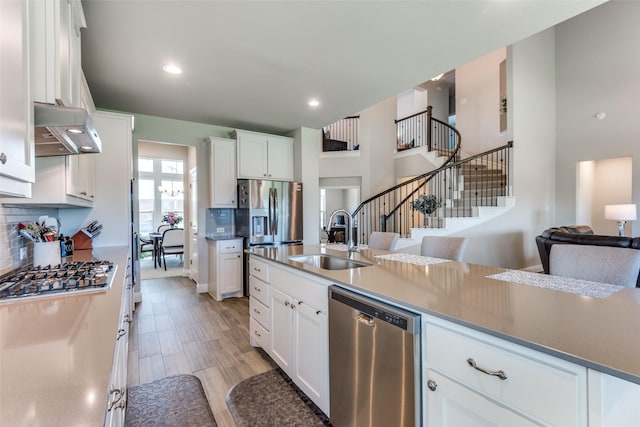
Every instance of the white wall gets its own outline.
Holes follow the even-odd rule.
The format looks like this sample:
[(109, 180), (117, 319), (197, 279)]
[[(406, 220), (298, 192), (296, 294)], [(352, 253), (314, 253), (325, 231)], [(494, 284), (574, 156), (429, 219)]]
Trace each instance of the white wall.
[[(503, 48), (469, 63), (456, 67), (456, 113), (457, 127), (462, 136), (463, 152), (470, 154), (477, 154), (507, 143), (507, 134), (500, 132), (500, 116), (499, 105), (500, 95), (499, 74), (500, 62), (506, 58), (506, 49)], [(535, 115), (531, 118), (535, 121)]]
[[(631, 156), (633, 183), (640, 182), (640, 145), (637, 140), (640, 133), (640, 120), (636, 118), (637, 103), (640, 98), (640, 57), (637, 53), (640, 42), (640, 2), (613, 1), (602, 5), (557, 26), (556, 37), (557, 76), (557, 124), (558, 148), (556, 162), (557, 186), (556, 202), (557, 206), (556, 220), (559, 225), (574, 223), (576, 216), (575, 204), (577, 189), (575, 176), (576, 164), (582, 161)], [(632, 187), (632, 201), (640, 205), (640, 185)], [(638, 221), (633, 221), (631, 235), (638, 235), (640, 228)], [(598, 120), (593, 116), (598, 112), (604, 112), (607, 116), (602, 120)]]
[[(594, 162), (594, 175), (592, 191), (592, 202), (591, 207), (592, 215), (592, 221), (589, 223), (596, 234), (610, 235), (617, 236), (618, 232), (617, 222), (604, 219), (604, 209), (605, 205), (616, 204), (627, 204), (632, 203), (632, 157), (623, 157), (625, 158), (607, 159), (600, 160)], [(631, 228), (628, 224), (625, 228), (626, 235), (630, 235)]]
[[(509, 102), (510, 108), (508, 137), (514, 141), (512, 167), (515, 172), (512, 183), (516, 200), (515, 207), (495, 220), (463, 232), (469, 239), (465, 260), (469, 262), (513, 268), (522, 268), (540, 263), (534, 237), (554, 222), (555, 179), (553, 169), (556, 143), (555, 134), (555, 43), (554, 30), (550, 29), (509, 47), (507, 57)], [(498, 113), (496, 94), (496, 122)]]
[(317, 244), (320, 240), (320, 196), (319, 173), (320, 167), (319, 160), (319, 156), (321, 149), (321, 134), (320, 130), (305, 128), (299, 128), (293, 133), (294, 143), (294, 176), (296, 180), (302, 182), (303, 186), (303, 242), (306, 244)]

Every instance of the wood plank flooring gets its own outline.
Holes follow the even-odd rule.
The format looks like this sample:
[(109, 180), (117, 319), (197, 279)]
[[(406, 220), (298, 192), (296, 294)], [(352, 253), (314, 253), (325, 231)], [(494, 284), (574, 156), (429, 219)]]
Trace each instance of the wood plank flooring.
[(128, 384), (133, 385), (145, 383), (171, 375), (182, 374), (194, 374), (200, 378), (219, 427), (234, 427), (235, 423), (226, 406), (225, 397), (230, 387), (242, 380), (271, 369), (276, 366), (262, 350), (251, 347), (249, 343), (249, 317), (248, 298), (232, 298), (217, 302), (207, 294), (196, 294), (194, 284), (189, 278), (172, 277), (145, 280), (141, 282), (142, 302), (137, 304), (129, 340)]

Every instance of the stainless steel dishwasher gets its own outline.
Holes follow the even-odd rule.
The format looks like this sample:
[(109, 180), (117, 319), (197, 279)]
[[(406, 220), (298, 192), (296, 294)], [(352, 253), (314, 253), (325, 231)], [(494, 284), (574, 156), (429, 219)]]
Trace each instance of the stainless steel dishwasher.
[(420, 315), (369, 298), (336, 286), (331, 286), (329, 301), (330, 410), (330, 421), (334, 427), (416, 426), (421, 424), (420, 343)]

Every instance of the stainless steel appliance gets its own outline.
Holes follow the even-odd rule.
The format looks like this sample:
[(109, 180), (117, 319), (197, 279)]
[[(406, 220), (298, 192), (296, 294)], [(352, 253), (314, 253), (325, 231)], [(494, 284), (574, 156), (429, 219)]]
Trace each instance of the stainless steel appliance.
[(102, 142), (86, 109), (39, 103), (35, 102), (34, 107), (34, 126), (35, 156), (53, 156), (89, 153), (101, 153)]
[(116, 268), (113, 263), (106, 261), (90, 261), (88, 262), (74, 262), (39, 268), (25, 268), (0, 278), (0, 303), (13, 300), (23, 300), (40, 297), (87, 292), (105, 291), (111, 286)]
[[(298, 244), (302, 242), (303, 234), (302, 211), (302, 183), (296, 182), (240, 179), (238, 183), (238, 207), (235, 211), (235, 219), (236, 235), (243, 237), (245, 248), (258, 245), (289, 244)], [(248, 296), (248, 257), (245, 253), (244, 266), (244, 293)]]
[(390, 426), (419, 426), (421, 419), (420, 404), (421, 395), (420, 372), (420, 315), (360, 295), (333, 285), (330, 289), (329, 312), (330, 401), (330, 421), (334, 427), (351, 426), (385, 427)]

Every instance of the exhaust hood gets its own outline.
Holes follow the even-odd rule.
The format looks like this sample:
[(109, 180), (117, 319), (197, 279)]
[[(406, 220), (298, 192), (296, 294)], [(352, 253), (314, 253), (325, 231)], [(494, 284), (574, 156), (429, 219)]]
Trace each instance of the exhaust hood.
[(87, 153), (101, 153), (101, 141), (86, 109), (39, 103), (34, 103), (35, 147), (35, 157), (82, 154)]

